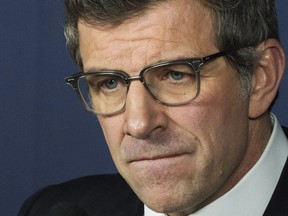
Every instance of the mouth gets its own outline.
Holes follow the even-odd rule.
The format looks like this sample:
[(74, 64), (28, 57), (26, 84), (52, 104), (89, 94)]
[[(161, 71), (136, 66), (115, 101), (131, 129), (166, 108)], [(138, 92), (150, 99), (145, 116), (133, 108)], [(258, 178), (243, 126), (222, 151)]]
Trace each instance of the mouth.
[(145, 157), (141, 158), (131, 161), (130, 165), (135, 168), (146, 169), (150, 170), (151, 169), (156, 169), (158, 172), (164, 169), (170, 169), (177, 167), (179, 168), (185, 164), (185, 163), (189, 157), (189, 154), (185, 153), (181, 154), (175, 154), (163, 155), (159, 155), (151, 157)]
[(150, 179), (155, 180), (164, 179), (168, 177), (166, 176), (176, 176), (181, 174), (191, 159), (191, 155), (190, 155), (186, 153), (182, 153), (184, 154), (179, 154), (159, 155), (151, 157), (143, 157), (136, 160), (133, 160), (129, 165), (131, 172), (133, 172), (135, 176), (141, 177), (141, 179)]
[(136, 162), (152, 162), (164, 160), (175, 159), (184, 155), (187, 155), (184, 153), (180, 153), (182, 154), (174, 154), (160, 155), (143, 157), (138, 159), (134, 159), (131, 163)]

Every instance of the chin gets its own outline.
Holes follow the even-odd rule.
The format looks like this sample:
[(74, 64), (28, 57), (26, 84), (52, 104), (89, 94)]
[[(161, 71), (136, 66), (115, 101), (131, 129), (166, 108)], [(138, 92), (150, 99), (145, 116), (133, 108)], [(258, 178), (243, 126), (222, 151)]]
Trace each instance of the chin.
[[(163, 213), (177, 213), (183, 212), (192, 213), (194, 208), (192, 208), (196, 205), (192, 199), (191, 201), (191, 197), (195, 197), (196, 196), (191, 196), (191, 194), (187, 194), (189, 190), (185, 189), (185, 187), (180, 188), (176, 184), (174, 188), (170, 186), (168, 189), (165, 186), (164, 188), (160, 186), (156, 188), (152, 188), (144, 189), (140, 192), (136, 191), (137, 196), (151, 209), (156, 212)], [(176, 189), (179, 188), (178, 190)]]

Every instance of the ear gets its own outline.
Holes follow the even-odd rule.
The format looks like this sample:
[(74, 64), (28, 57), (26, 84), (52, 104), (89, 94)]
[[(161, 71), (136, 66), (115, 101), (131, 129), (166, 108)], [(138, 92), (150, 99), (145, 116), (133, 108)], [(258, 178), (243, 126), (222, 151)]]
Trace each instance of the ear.
[(266, 41), (261, 43), (257, 48), (262, 54), (258, 65), (252, 78), (252, 87), (250, 96), (249, 113), (249, 118), (256, 118), (260, 116), (266, 112), (269, 108), (273, 101), (278, 91), (279, 85), (284, 73), (285, 67), (285, 55), (282, 47), (278, 41), (274, 39), (269, 39)]

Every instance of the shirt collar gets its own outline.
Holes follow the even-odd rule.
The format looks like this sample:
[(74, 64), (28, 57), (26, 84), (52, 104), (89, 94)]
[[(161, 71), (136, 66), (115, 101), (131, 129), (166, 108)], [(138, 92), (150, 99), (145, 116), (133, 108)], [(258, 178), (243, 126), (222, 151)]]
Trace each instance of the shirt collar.
[[(268, 143), (261, 157), (248, 173), (228, 192), (213, 202), (189, 216), (212, 216), (210, 215), (219, 216), (244, 216), (242, 215), (251, 216), (259, 216), (263, 214), (268, 204), (280, 177), (281, 173), (286, 161), (288, 154), (288, 141), (276, 117), (271, 113), (271, 119), (274, 124), (272, 133)], [(145, 206), (145, 210), (144, 216), (165, 216), (165, 214), (157, 213)]]

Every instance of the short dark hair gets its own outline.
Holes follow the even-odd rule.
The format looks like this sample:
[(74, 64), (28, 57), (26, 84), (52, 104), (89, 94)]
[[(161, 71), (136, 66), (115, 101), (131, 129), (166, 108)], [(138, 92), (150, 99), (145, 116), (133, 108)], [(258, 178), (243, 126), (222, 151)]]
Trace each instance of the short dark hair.
[[(279, 40), (277, 17), (274, 0), (197, 0), (210, 9), (213, 19), (214, 28), (213, 32), (214, 44), (220, 50), (231, 51), (226, 57), (230, 64), (239, 72), (245, 96), (250, 92), (250, 84), (251, 76), (258, 64), (261, 53), (259, 53), (253, 48), (267, 39), (272, 38)], [(163, 2), (168, 2), (172, 0), (78, 0), (65, 0), (66, 8), (67, 11), (65, 21), (65, 33), (68, 47), (72, 56), (76, 61), (80, 68), (83, 68), (81, 57), (79, 52), (78, 21), (81, 20), (90, 25), (100, 27), (113, 27), (119, 25), (125, 21), (142, 15), (152, 7)]]

